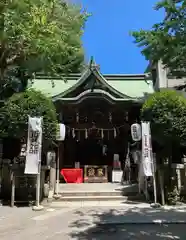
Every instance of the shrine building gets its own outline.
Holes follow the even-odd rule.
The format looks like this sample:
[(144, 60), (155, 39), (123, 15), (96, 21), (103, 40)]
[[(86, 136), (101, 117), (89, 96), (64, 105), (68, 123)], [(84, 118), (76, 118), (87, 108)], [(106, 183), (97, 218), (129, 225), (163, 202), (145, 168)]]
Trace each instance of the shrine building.
[(66, 127), (66, 134), (65, 141), (61, 142), (59, 148), (60, 169), (71, 169), (75, 168), (75, 164), (79, 163), (79, 168), (83, 169), (85, 178), (84, 181), (88, 181), (86, 177), (88, 171), (93, 170), (85, 167), (95, 166), (94, 171), (104, 175), (103, 182), (111, 181), (109, 175), (113, 165), (113, 155), (118, 153), (121, 164), (125, 161), (126, 156), (128, 152), (128, 144), (131, 140), (130, 133), (130, 125), (139, 121), (140, 111), (142, 105), (147, 96), (154, 92), (152, 80), (148, 74), (102, 74), (98, 66), (92, 61), (83, 73), (76, 73), (61, 77), (47, 77), (43, 75), (38, 75), (32, 84), (31, 87), (43, 93), (52, 98), (59, 116), (59, 123), (63, 123)]

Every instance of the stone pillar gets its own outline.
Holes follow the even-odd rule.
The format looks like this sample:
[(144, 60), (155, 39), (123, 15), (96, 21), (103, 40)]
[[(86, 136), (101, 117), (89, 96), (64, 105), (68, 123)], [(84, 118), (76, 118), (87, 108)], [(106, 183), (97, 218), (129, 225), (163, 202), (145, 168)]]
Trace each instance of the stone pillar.
[(53, 199), (54, 191), (55, 191), (56, 177), (56, 157), (55, 157), (51, 159), (50, 165), (50, 169), (49, 182), (49, 192), (48, 199), (51, 200)]
[(184, 194), (186, 194), (186, 157), (185, 155), (183, 159), (184, 167)]

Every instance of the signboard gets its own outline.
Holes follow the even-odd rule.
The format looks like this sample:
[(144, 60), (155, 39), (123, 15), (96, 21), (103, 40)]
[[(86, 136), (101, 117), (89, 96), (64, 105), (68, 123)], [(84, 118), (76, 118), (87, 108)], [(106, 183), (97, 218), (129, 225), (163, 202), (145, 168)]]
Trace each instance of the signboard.
[(108, 182), (108, 173), (107, 166), (98, 166), (86, 165), (84, 168), (84, 182), (97, 183), (101, 183)]
[[(11, 170), (12, 170), (11, 179), (12, 180), (11, 182), (13, 185), (13, 178), (14, 180), (15, 188), (14, 197), (14, 201), (17, 202), (25, 202), (23, 203), (35, 202), (36, 194), (36, 176), (34, 175), (25, 175), (24, 172), (24, 165), (17, 164), (13, 164)], [(41, 190), (42, 192), (42, 187)]]
[(122, 182), (123, 172), (122, 170), (113, 170), (112, 173), (112, 182), (119, 183), (121, 183)]
[(18, 202), (24, 202), (35, 201), (36, 196), (36, 177), (34, 176), (28, 175), (25, 175), (21, 176), (15, 176), (15, 201)]
[(40, 117), (35, 117), (33, 118), (29, 116), (28, 119), (28, 130), (27, 149), (26, 157), (25, 172), (23, 173), (28, 174), (38, 174), (39, 170), (39, 165), (41, 160), (41, 156), (42, 138), (42, 118)]

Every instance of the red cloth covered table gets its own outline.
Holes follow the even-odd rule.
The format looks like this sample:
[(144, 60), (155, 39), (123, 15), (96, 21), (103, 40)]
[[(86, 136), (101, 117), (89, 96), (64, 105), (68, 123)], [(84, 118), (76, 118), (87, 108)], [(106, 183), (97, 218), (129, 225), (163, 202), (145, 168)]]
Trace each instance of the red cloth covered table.
[(61, 169), (61, 171), (60, 172), (67, 184), (68, 183), (82, 183), (83, 181), (83, 170), (78, 168), (75, 168), (71, 169)]

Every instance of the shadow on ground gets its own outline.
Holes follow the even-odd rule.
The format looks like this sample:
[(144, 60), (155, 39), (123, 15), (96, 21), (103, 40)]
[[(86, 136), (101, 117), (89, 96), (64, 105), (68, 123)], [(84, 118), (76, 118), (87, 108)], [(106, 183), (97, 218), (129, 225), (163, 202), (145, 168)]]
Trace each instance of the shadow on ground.
[[(70, 239), (93, 240), (105, 240), (117, 238), (117, 240), (129, 239), (132, 240), (142, 239), (144, 240), (149, 239), (154, 240), (167, 239), (186, 239), (186, 224), (182, 223), (176, 224), (178, 220), (182, 221), (186, 221), (186, 207), (173, 208), (169, 209), (152, 209), (148, 207), (141, 208), (134, 206), (130, 206), (127, 211), (125, 206), (121, 209), (109, 209), (104, 208), (104, 211), (98, 208), (91, 210), (86, 211), (82, 208), (74, 213), (79, 219), (71, 223), (69, 227), (71, 228)], [(166, 221), (172, 221), (175, 223), (163, 224), (154, 224), (151, 222), (161, 220)]]

